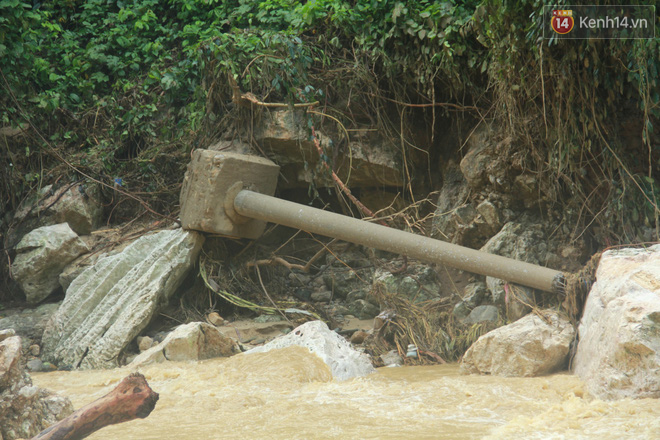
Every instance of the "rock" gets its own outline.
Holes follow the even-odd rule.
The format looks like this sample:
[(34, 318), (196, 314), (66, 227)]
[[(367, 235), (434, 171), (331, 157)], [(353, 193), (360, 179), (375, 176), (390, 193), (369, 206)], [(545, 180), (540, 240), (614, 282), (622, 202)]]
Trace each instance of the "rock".
[(236, 341), (222, 334), (215, 326), (197, 321), (179, 326), (168, 335), (164, 341), (137, 356), (129, 365), (134, 368), (153, 363), (163, 362), (167, 360), (173, 361), (201, 360), (224, 356), (230, 356), (237, 351)]
[(21, 311), (11, 311), (12, 314), (4, 318), (0, 319), (0, 329), (12, 329), (17, 335), (21, 336), (23, 343), (28, 347), (34, 342), (38, 343), (41, 339), (45, 328), (48, 321), (60, 306), (60, 303), (50, 303), (48, 304), (43, 304), (34, 309), (25, 309)]
[(454, 213), (459, 209), (467, 205), (470, 193), (470, 189), (457, 163), (453, 161), (449, 161), (445, 166), (443, 172), (443, 182), (437, 202), (437, 207), (434, 214), (432, 222), (432, 236), (443, 240), (462, 244), (462, 237), (458, 232), (468, 227), (468, 224), (458, 224), (457, 220), (463, 216), (455, 216)]
[[(315, 173), (311, 171), (319, 162), (318, 150), (309, 136), (305, 110), (274, 110), (262, 113), (262, 118), (254, 133), (254, 139), (269, 156), (281, 166), (281, 172), (283, 176), (281, 188), (307, 188), (312, 181), (318, 187), (335, 185), (326, 177), (326, 173)], [(350, 188), (367, 187), (400, 187), (404, 185), (400, 150), (397, 145), (375, 131), (353, 132), (348, 145), (334, 145), (332, 140), (317, 131), (317, 135), (323, 146), (334, 154), (330, 157), (333, 168), (344, 182), (348, 182), (349, 170), (350, 166)]]
[(493, 147), (484, 136), (472, 143), (467, 153), (460, 162), (460, 168), (469, 186), (476, 191), (482, 191), (489, 181), (489, 173), (493, 165), (495, 152)]
[(33, 356), (39, 356), (40, 352), (40, 346), (36, 344), (34, 344), (30, 346), (28, 350), (29, 354)]
[(404, 362), (402, 357), (398, 353), (396, 350), (390, 350), (390, 351), (380, 356), (381, 360), (385, 366), (397, 367), (403, 365)]
[(207, 321), (211, 324), (216, 326), (220, 326), (224, 325), (225, 321), (217, 312), (212, 312), (207, 315)]
[(28, 361), (26, 365), (28, 370), (32, 372), (39, 372), (43, 371), (43, 367), (44, 367), (43, 363), (40, 358), (36, 358)]
[(481, 304), (487, 293), (488, 289), (486, 283), (480, 281), (471, 283), (465, 286), (463, 293), (463, 297), (465, 302), (468, 307), (473, 308)]
[(501, 228), (502, 224), (501, 216), (499, 210), (492, 202), (488, 200), (484, 200), (478, 205), (476, 209), (488, 225), (492, 227), (493, 231), (497, 231)]
[(100, 191), (97, 185), (80, 183), (69, 187), (68, 185), (57, 189), (50, 185), (43, 188), (34, 196), (21, 205), (14, 215), (13, 224), (18, 225), (15, 230), (9, 232), (10, 243), (16, 243), (27, 232), (40, 227), (63, 223), (67, 223), (74, 232), (79, 235), (89, 235), (101, 222), (103, 208)]
[(486, 283), (491, 294), (492, 301), (496, 304), (505, 307), (507, 319), (512, 322), (517, 320), (529, 313), (532, 306), (536, 305), (535, 298), (534, 289), (516, 284), (506, 282), (500, 279), (490, 277), (486, 277)]
[(498, 233), (489, 240), (480, 250), (486, 252), (511, 258), (518, 260), (527, 262), (538, 265), (545, 261), (547, 250), (546, 238), (542, 228), (541, 224), (526, 218), (519, 222), (507, 222)]
[(596, 274), (596, 281), (588, 296), (578, 330), (579, 342), (573, 364), (575, 374), (583, 380), (590, 394), (601, 399), (642, 398), (660, 398), (660, 284), (660, 244), (645, 249), (624, 249), (607, 251), (602, 255)]
[(67, 416), (73, 412), (73, 408), (69, 399), (32, 385), (31, 379), (22, 367), (21, 350), (22, 342), (19, 336), (13, 336), (0, 342), (0, 439), (11, 440), (22, 438), (31, 438), (49, 426)]
[(332, 298), (332, 292), (328, 290), (324, 290), (326, 291), (316, 291), (311, 294), (311, 300), (315, 302), (325, 302), (325, 303), (329, 302)]
[(270, 315), (265, 314), (257, 317), (252, 320), (256, 323), (267, 323), (278, 322), (283, 321), (283, 320), (282, 316), (278, 314), (274, 314)]
[(371, 278), (371, 270), (360, 270), (360, 276), (355, 271), (344, 267), (337, 270), (329, 270), (323, 275), (323, 279), (327, 288), (333, 292), (335, 298), (346, 299), (349, 293), (359, 290), (365, 290), (367, 287), (362, 280)]
[(23, 237), (16, 247), (17, 256), (11, 267), (11, 272), (14, 279), (25, 293), (27, 301), (32, 304), (40, 302), (60, 287), (59, 282), (59, 276), (66, 265), (80, 255), (90, 250), (87, 246), (70, 227), (66, 222), (57, 225), (41, 227), (32, 231)]
[(440, 298), (441, 286), (436, 273), (432, 267), (426, 264), (415, 262), (411, 262), (408, 266), (406, 273), (397, 274), (393, 274), (389, 270), (377, 269), (374, 274), (374, 281), (372, 289), (384, 289), (384, 291), (405, 298), (414, 303), (423, 302)]
[(57, 364), (68, 364), (78, 368), (111, 368), (118, 365), (118, 357), (123, 351), (149, 323), (161, 307), (166, 303), (185, 277), (200, 251), (204, 238), (198, 233), (175, 229), (143, 236), (126, 247), (122, 252), (100, 258), (95, 265), (87, 269), (73, 281), (68, 290), (64, 302), (49, 322), (44, 333), (42, 344), (42, 358)]
[(59, 276), (58, 281), (64, 292), (65, 292), (73, 281), (86, 269), (96, 263), (99, 258), (105, 255), (105, 253), (99, 253), (87, 254), (82, 255), (72, 261), (65, 266)]
[(518, 201), (523, 203), (526, 209), (538, 206), (541, 200), (541, 192), (539, 189), (539, 183), (537, 177), (531, 174), (521, 174), (515, 177), (512, 190), (513, 194), (516, 194)]
[(353, 333), (350, 339), (350, 342), (357, 345), (362, 344), (369, 335), (368, 333), (362, 330), (358, 330)]
[(313, 353), (320, 357), (329, 367), (335, 380), (345, 380), (355, 377), (362, 377), (375, 371), (368, 356), (353, 349), (349, 342), (335, 332), (329, 330), (326, 324), (321, 321), (310, 321), (296, 328), (286, 335), (278, 338), (260, 347), (253, 348), (243, 354), (247, 355), (254, 353), (260, 353), (296, 345), (308, 348)]
[(137, 337), (137, 342), (138, 348), (140, 352), (143, 352), (149, 349), (153, 346), (154, 342), (154, 341), (151, 337), (147, 336), (143, 336), (141, 337)]
[(488, 291), (486, 283), (482, 282), (474, 282), (465, 286), (463, 296), (464, 299), (455, 305), (453, 311), (454, 316), (461, 321), (468, 317), (468, 316), (474, 308), (480, 305)]
[(8, 328), (10, 329), (6, 329), (0, 330), (0, 342), (1, 342), (10, 337), (12, 337), (16, 335), (16, 333), (14, 329), (12, 328)]
[(497, 307), (492, 305), (482, 305), (476, 307), (472, 310), (464, 321), (465, 324), (474, 324), (482, 322), (497, 322), (499, 318), (499, 312)]
[(471, 311), (471, 310), (468, 306), (465, 301), (461, 301), (456, 304), (455, 305), (452, 311), (453, 315), (458, 319), (462, 321), (466, 318), (467, 318)]
[(467, 351), (463, 357), (460, 368), (463, 372), (470, 373), (528, 377), (549, 374), (560, 369), (566, 365), (570, 345), (575, 335), (575, 330), (567, 318), (552, 310), (547, 310), (543, 312), (544, 319), (535, 314), (531, 314), (513, 323), (494, 330), (480, 337)]
[[(541, 226), (530, 219), (525, 218), (520, 222), (509, 222), (480, 249), (482, 251), (538, 265), (543, 265), (548, 252), (545, 235)], [(492, 296), (492, 300), (495, 304), (504, 305), (511, 310), (511, 318), (518, 318), (529, 312), (528, 304), (533, 306), (535, 297), (534, 290), (528, 287), (510, 284), (514, 290), (515, 294), (508, 295), (504, 287), (507, 282), (487, 276), (486, 281)], [(513, 304), (517, 301), (521, 304)]]
[(358, 299), (348, 305), (350, 313), (360, 319), (370, 319), (375, 317), (380, 313), (380, 309), (368, 301), (363, 299)]

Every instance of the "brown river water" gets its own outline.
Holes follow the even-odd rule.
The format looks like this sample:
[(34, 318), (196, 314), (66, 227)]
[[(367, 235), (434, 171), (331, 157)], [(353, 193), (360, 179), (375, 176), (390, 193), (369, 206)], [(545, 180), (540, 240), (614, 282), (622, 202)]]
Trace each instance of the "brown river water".
[[(281, 350), (198, 362), (157, 364), (141, 368), (151, 387), (161, 395), (155, 409), (147, 418), (105, 428), (87, 438), (94, 439), (146, 440), (191, 439), (568, 439), (660, 439), (660, 401), (651, 399), (605, 402), (585, 396), (583, 383), (576, 377), (566, 373), (537, 378), (509, 378), (461, 375), (457, 365), (421, 367), (382, 368), (372, 375), (343, 382), (333, 381), (328, 367), (318, 358), (299, 346)], [(32, 374), (35, 384), (67, 395), (78, 408), (107, 393), (132, 370), (124, 368), (115, 370), (62, 372)]]

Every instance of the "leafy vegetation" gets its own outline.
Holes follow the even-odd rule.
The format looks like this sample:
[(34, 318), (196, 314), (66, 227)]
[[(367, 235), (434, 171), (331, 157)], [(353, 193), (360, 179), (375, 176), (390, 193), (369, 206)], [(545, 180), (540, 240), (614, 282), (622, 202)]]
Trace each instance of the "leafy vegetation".
[[(191, 148), (207, 144), (234, 123), (238, 109), (231, 106), (232, 82), (264, 101), (291, 102), (322, 100), (327, 112), (345, 125), (376, 124), (383, 132), (431, 155), (443, 149), (435, 135), (438, 119), (455, 110), (468, 127), (483, 120), (501, 128), (513, 158), (519, 152), (521, 169), (530, 169), (542, 177), (545, 197), (577, 214), (580, 229), (598, 225), (600, 239), (615, 242), (637, 239), (637, 224), (658, 229), (659, 149), (653, 133), (660, 114), (658, 89), (660, 54), (657, 40), (543, 40), (541, 18), (543, 2), (454, 0), (442, 2), (426, 0), (320, 0), (303, 2), (291, 0), (138, 0), (134, 1), (74, 0), (55, 2), (0, 0), (0, 66), (1, 72), (0, 125), (22, 129), (24, 134), (0, 148), (3, 164), (0, 204), (5, 212), (16, 207), (23, 195), (49, 179), (48, 170), (59, 170), (75, 178), (82, 172), (108, 184), (119, 175), (132, 191), (140, 192), (159, 208), (171, 210), (181, 169)], [(432, 141), (427, 145), (416, 145), (412, 120), (423, 121)], [(61, 165), (62, 153), (69, 165)]]

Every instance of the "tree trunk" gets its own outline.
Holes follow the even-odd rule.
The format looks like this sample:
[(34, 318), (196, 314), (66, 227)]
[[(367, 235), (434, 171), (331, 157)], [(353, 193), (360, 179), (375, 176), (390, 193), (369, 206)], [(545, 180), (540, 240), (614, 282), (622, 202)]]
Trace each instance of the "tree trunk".
[(149, 386), (143, 375), (138, 373), (133, 373), (122, 380), (110, 393), (79, 409), (69, 416), (38, 434), (31, 440), (75, 440), (82, 439), (103, 427), (128, 421), (138, 418), (146, 418), (154, 408), (159, 397)]

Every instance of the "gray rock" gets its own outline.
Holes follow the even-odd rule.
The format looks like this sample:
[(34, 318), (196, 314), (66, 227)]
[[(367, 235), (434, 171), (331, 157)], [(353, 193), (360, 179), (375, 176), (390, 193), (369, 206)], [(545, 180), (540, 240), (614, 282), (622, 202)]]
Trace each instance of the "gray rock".
[(198, 255), (204, 238), (198, 233), (178, 229), (164, 231), (144, 236), (130, 244), (120, 253), (100, 258), (95, 265), (85, 270), (69, 287), (63, 304), (48, 324), (42, 340), (42, 359), (58, 364), (67, 364), (77, 368), (111, 368), (117, 366), (119, 356), (123, 351), (149, 323), (183, 280)]
[[(255, 140), (268, 155), (283, 168), (281, 172), (285, 178), (281, 180), (282, 188), (292, 187), (307, 188), (313, 180), (318, 187), (335, 185), (331, 180), (324, 177), (326, 173), (312, 173), (308, 163), (316, 163), (318, 159), (318, 150), (309, 137), (305, 111), (295, 110), (275, 110), (262, 113), (262, 118), (253, 135)], [(337, 152), (330, 160), (334, 161), (333, 166), (340, 178), (346, 183), (350, 171), (350, 188), (383, 186), (400, 187), (404, 185), (401, 155), (397, 144), (383, 136), (377, 131), (358, 131), (351, 134), (350, 144)], [(317, 130), (317, 135), (323, 145), (333, 148), (332, 140)]]
[(482, 305), (474, 308), (465, 320), (464, 323), (469, 324), (474, 324), (482, 322), (497, 322), (499, 318), (499, 313), (497, 307), (492, 305)]
[(489, 183), (489, 174), (490, 168), (493, 164), (494, 160), (494, 150), (492, 145), (484, 137), (472, 143), (467, 153), (461, 161), (460, 166), (462, 172), (468, 184), (473, 190), (478, 191), (482, 190)]
[(51, 303), (47, 304), (43, 304), (34, 309), (25, 309), (21, 311), (12, 311), (9, 316), (0, 319), (0, 330), (11, 329), (18, 335), (20, 336), (28, 348), (33, 342), (37, 342), (41, 340), (47, 322), (60, 306), (60, 303)]
[(390, 350), (390, 351), (380, 356), (384, 366), (389, 366), (396, 367), (403, 365), (404, 362), (402, 357), (398, 353), (396, 350)]
[[(482, 251), (515, 259), (542, 266), (546, 259), (548, 251), (544, 232), (541, 226), (525, 218), (522, 222), (509, 222), (480, 249)], [(529, 312), (529, 305), (534, 306), (535, 293), (533, 289), (523, 286), (509, 284), (514, 287), (508, 296), (505, 287), (506, 282), (492, 277), (487, 277), (486, 281), (492, 296), (493, 303), (507, 307), (507, 310), (511, 310), (511, 320), (515, 320)]]
[(488, 200), (484, 200), (476, 208), (479, 213), (486, 222), (496, 231), (500, 229), (502, 225), (501, 215), (499, 210), (492, 202)]
[(488, 289), (486, 283), (481, 281), (477, 282), (471, 283), (464, 287), (463, 297), (465, 302), (468, 307), (473, 308), (481, 304), (483, 300), (488, 292)]
[(376, 306), (369, 302), (363, 299), (359, 299), (347, 305), (351, 314), (361, 319), (370, 319), (375, 317), (380, 313), (380, 309)]
[(356, 271), (343, 267), (336, 270), (329, 270), (323, 275), (323, 279), (328, 290), (333, 292), (334, 297), (344, 299), (352, 292), (367, 289), (368, 287), (363, 280), (371, 278), (371, 271), (367, 270), (360, 270), (360, 276)]
[(43, 370), (44, 365), (40, 358), (36, 358), (28, 361), (26, 365), (28, 370), (32, 372), (39, 372), (43, 371)]
[(326, 303), (330, 301), (332, 297), (332, 292), (327, 290), (323, 291), (317, 291), (312, 293), (311, 296), (311, 300), (315, 302), (326, 302)]
[(535, 314), (531, 314), (511, 324), (501, 327), (482, 336), (467, 350), (461, 362), (461, 370), (468, 373), (489, 374), (501, 376), (536, 376), (553, 373), (566, 365), (570, 346), (575, 336), (575, 330), (567, 318), (553, 310), (545, 310), (542, 318)]
[(215, 326), (200, 322), (194, 322), (179, 326), (168, 335), (161, 343), (148, 349), (139, 355), (131, 362), (130, 367), (134, 368), (153, 363), (168, 361), (202, 360), (222, 356), (230, 356), (238, 351), (236, 342), (222, 333)]
[(0, 342), (0, 439), (11, 440), (19, 438), (31, 438), (49, 426), (67, 416), (73, 412), (73, 408), (69, 399), (32, 385), (32, 381), (23, 368), (21, 350), (22, 343), (19, 336), (14, 336)]
[(267, 352), (274, 349), (279, 349), (295, 345), (305, 347), (318, 356), (328, 365), (334, 378), (338, 380), (345, 380), (355, 377), (365, 376), (375, 371), (368, 356), (353, 349), (348, 341), (335, 332), (328, 329), (327, 325), (321, 321), (310, 321), (292, 330), (289, 334), (280, 337), (262, 346), (248, 350), (244, 355)]
[(660, 398), (660, 295), (658, 295), (660, 283), (660, 244), (648, 248), (612, 250), (603, 253), (596, 274), (596, 281), (588, 296), (579, 326), (579, 341), (573, 365), (575, 374), (583, 380), (590, 394), (600, 399), (643, 398)]
[(15, 336), (16, 334), (15, 330), (11, 328), (7, 329), (0, 330), (0, 342), (1, 342), (7, 338)]
[(148, 336), (140, 336), (142, 337), (137, 337), (137, 341), (139, 352), (143, 352), (151, 348), (154, 344), (154, 342), (152, 338)]
[(547, 249), (546, 238), (541, 225), (530, 220), (526, 219), (520, 222), (507, 222), (498, 233), (489, 240), (481, 249), (481, 251), (503, 256), (535, 264), (542, 264), (545, 260)]
[(97, 185), (80, 183), (72, 186), (65, 186), (56, 189), (51, 185), (44, 187), (36, 194), (21, 205), (15, 214), (12, 223), (18, 225), (16, 229), (9, 232), (10, 243), (16, 243), (27, 232), (40, 227), (63, 223), (67, 223), (76, 234), (81, 235), (89, 234), (100, 225), (103, 212), (103, 205), (101, 201), (101, 194)]
[(58, 281), (64, 292), (65, 292), (73, 281), (86, 269), (94, 264), (101, 257), (107, 255), (103, 253), (98, 253), (90, 254), (85, 254), (80, 256), (69, 263), (64, 267), (58, 278)]
[(59, 282), (59, 276), (66, 265), (80, 255), (89, 251), (87, 246), (66, 223), (56, 225), (43, 227), (36, 229), (25, 235), (16, 247), (17, 256), (11, 267), (12, 276), (24, 292), (29, 303), (37, 303), (44, 299), (60, 287)]
[(410, 263), (406, 272), (399, 274), (392, 274), (391, 271), (380, 269), (376, 270), (374, 274), (374, 288), (380, 288), (389, 293), (395, 294), (416, 303), (432, 300), (440, 298), (441, 286), (435, 271), (431, 266), (421, 263)]
[(516, 284), (508, 283), (498, 278), (486, 277), (486, 283), (491, 293), (493, 303), (505, 307), (507, 319), (512, 322), (517, 320), (529, 313), (532, 307), (536, 305), (535, 298), (535, 293), (534, 289)]
[(443, 172), (443, 182), (437, 202), (437, 207), (432, 220), (432, 236), (446, 241), (455, 242), (454, 238), (459, 226), (455, 222), (454, 212), (467, 203), (470, 189), (460, 169), (459, 165), (450, 160), (445, 166)]
[(455, 305), (452, 312), (454, 316), (458, 319), (462, 321), (463, 320), (470, 314), (471, 310), (471, 308), (467, 305), (466, 301), (461, 301), (456, 304)]

